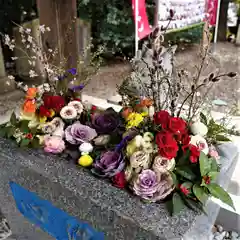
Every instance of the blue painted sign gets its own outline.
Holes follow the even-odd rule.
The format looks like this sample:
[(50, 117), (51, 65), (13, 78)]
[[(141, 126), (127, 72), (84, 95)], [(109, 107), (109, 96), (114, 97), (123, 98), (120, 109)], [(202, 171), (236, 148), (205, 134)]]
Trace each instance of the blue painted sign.
[(65, 212), (58, 208), (57, 208), (47, 201), (42, 199), (35, 194), (25, 189), (19, 185), (13, 182), (10, 182), (10, 186), (16, 203), (16, 205), (20, 212), (30, 221), (58, 240), (103, 240), (104, 236), (102, 232), (98, 232), (86, 223), (82, 222), (75, 218), (69, 215)]

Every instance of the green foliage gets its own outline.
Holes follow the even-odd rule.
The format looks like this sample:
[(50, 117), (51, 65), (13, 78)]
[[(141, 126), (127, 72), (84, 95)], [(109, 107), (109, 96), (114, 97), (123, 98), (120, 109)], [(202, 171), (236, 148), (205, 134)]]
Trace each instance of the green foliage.
[(233, 208), (235, 211), (235, 208), (233, 204), (233, 202), (231, 198), (227, 192), (221, 187), (218, 184), (213, 183), (206, 185), (206, 186), (213, 197), (214, 197), (221, 200), (223, 202), (227, 204)]
[(202, 177), (207, 175), (211, 170), (211, 162), (207, 156), (207, 155), (202, 152), (201, 152), (199, 160), (200, 165), (200, 169), (201, 175)]
[[(112, 53), (120, 52), (124, 51), (124, 54), (128, 55), (134, 52), (133, 45), (134, 47), (134, 25), (131, 1), (127, 0), (102, 0), (100, 3), (99, 0), (78, 0), (78, 14), (80, 18), (91, 21), (92, 27), (92, 31), (93, 43), (95, 46), (99, 44), (106, 44), (108, 50)], [(154, 9), (154, 0), (146, 0), (147, 5), (148, 15), (150, 20), (150, 24), (153, 23)]]

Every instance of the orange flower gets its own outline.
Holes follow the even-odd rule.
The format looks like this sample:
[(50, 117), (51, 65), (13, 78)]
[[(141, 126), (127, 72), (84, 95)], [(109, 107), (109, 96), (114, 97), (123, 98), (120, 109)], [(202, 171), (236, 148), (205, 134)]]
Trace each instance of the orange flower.
[(27, 99), (34, 99), (36, 96), (37, 92), (37, 88), (28, 88), (28, 90), (26, 96)]
[(153, 105), (153, 101), (151, 99), (147, 98), (142, 100), (141, 99), (140, 105), (143, 107), (149, 107)]
[(36, 111), (36, 103), (32, 100), (26, 100), (24, 103), (23, 108), (23, 112), (26, 113), (35, 113)]
[(132, 111), (132, 109), (130, 108), (124, 108), (121, 114), (122, 114), (122, 117), (126, 119)]

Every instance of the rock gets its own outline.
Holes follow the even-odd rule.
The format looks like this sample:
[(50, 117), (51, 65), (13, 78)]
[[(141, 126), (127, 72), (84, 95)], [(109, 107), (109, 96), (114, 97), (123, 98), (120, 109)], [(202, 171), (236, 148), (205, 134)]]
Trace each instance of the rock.
[(231, 238), (232, 240), (236, 240), (239, 239), (240, 235), (239, 237), (239, 233), (233, 231), (231, 234)]
[(217, 232), (215, 236), (214, 234), (214, 239), (217, 240), (223, 240), (225, 238), (226, 232), (224, 231), (221, 233)]
[(227, 106), (228, 105), (227, 102), (224, 101), (220, 99), (215, 99), (217, 100), (213, 100), (212, 103), (213, 104), (219, 106)]
[(216, 233), (218, 231), (216, 226), (214, 225), (212, 228), (212, 233)]
[(221, 225), (217, 225), (217, 229), (219, 233), (220, 231), (220, 234), (223, 230), (223, 227)]

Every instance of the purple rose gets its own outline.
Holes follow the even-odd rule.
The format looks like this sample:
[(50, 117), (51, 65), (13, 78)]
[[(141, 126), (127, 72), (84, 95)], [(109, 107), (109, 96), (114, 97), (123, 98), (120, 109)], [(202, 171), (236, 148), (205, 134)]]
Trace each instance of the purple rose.
[(168, 173), (164, 173), (160, 174), (161, 173), (156, 173), (153, 171), (149, 169), (145, 170), (143, 170), (139, 175), (134, 178), (132, 184), (132, 188), (135, 194), (139, 196), (143, 199), (153, 202), (160, 201), (158, 200), (162, 200), (165, 198), (172, 192), (174, 188), (172, 179)]
[(118, 114), (112, 109), (107, 109), (106, 111), (99, 113), (95, 113), (92, 118), (92, 127), (100, 134), (108, 134), (114, 132), (120, 124), (120, 118)]
[(125, 162), (122, 153), (115, 151), (108, 151), (100, 155), (96, 160), (94, 164), (94, 169), (92, 169), (93, 173), (99, 176), (104, 177), (112, 177), (114, 176), (123, 170), (125, 166)]
[(65, 140), (74, 145), (78, 145), (84, 142), (89, 142), (94, 139), (97, 135), (96, 131), (88, 126), (84, 125), (83, 125), (79, 122), (77, 122), (67, 127), (65, 131)]

